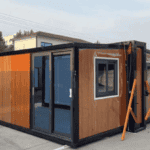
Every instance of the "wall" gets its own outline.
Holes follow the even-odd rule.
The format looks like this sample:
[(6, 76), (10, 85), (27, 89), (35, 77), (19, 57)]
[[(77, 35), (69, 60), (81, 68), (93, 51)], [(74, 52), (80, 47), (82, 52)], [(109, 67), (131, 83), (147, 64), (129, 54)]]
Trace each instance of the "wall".
[(52, 43), (52, 45), (64, 44), (69, 43), (71, 43), (69, 41), (65, 41), (58, 39), (51, 38), (41, 37), (37, 37), (37, 47), (41, 47), (41, 42)]
[(3, 56), (5, 57), (0, 57), (0, 120), (10, 123), (11, 123), (11, 108), (12, 110), (11, 105), (11, 56)]
[(21, 38), (17, 40), (15, 40), (14, 45), (14, 50), (19, 50), (32, 48), (36, 48), (36, 37), (30, 36), (32, 37), (27, 37)]
[(30, 128), (30, 54), (18, 54), (20, 55), (16, 55), (0, 57), (0, 120), (16, 125), (28, 128)]
[[(126, 78), (124, 50), (115, 50), (93, 49), (88, 49), (84, 50), (80, 49), (79, 54), (79, 139), (80, 139), (94, 135), (112, 129), (125, 125), (124, 124), (126, 113)], [(119, 97), (110, 98), (98, 100), (94, 100), (94, 56), (101, 57), (119, 58)]]

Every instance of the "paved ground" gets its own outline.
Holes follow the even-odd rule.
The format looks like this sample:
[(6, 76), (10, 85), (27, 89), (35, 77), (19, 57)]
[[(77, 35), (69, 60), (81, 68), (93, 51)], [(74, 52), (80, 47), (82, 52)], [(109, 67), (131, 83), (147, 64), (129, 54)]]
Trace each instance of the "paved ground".
[[(61, 149), (67, 150), (71, 150), (73, 149), (67, 146), (65, 149), (63, 148), (64, 146), (47, 140), (34, 136), (6, 127), (2, 126), (0, 126), (0, 150), (56, 150), (63, 150)], [(124, 141), (121, 140), (121, 135), (123, 134), (118, 134), (114, 136), (105, 138), (105, 139), (77, 148), (77, 150), (150, 150), (150, 124), (148, 124), (146, 130), (141, 131), (137, 133), (131, 133), (127, 132), (126, 135), (126, 137)]]

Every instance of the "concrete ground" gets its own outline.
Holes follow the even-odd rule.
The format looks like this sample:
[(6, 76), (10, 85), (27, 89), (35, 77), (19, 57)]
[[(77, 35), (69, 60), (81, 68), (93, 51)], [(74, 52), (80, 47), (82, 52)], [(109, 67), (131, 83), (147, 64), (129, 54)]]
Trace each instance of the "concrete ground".
[[(10, 128), (6, 127), (0, 125), (0, 150), (62, 150), (62, 149), (67, 150), (71, 150), (73, 149), (68, 146), (66, 146), (55, 143), (41, 138), (24, 133)], [(150, 150), (150, 124), (147, 124), (147, 129), (139, 132), (138, 133), (134, 133), (126, 132), (126, 136), (124, 141), (121, 140), (122, 133), (109, 137), (105, 138), (96, 142), (91, 143), (81, 147), (77, 148), (77, 150), (136, 150)]]

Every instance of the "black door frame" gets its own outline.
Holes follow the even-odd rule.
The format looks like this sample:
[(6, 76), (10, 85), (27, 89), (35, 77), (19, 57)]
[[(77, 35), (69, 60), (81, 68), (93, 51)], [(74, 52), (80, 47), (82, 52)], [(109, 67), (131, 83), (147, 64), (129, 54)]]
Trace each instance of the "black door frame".
[[(72, 121), (73, 116), (72, 115), (72, 110), (73, 104), (71, 103), (71, 106), (66, 106), (54, 104), (54, 57), (57, 56), (70, 55), (70, 63), (71, 79), (71, 90), (73, 86), (73, 81), (72, 72), (74, 67), (73, 66), (73, 56), (72, 51), (65, 51), (63, 52), (53, 52), (51, 56), (52, 63), (52, 67), (53, 67), (51, 72), (52, 76), (51, 88), (52, 92), (51, 90), (52, 96), (51, 94), (52, 98), (52, 102), (51, 100), (52, 104), (51, 102), (52, 116), (51, 114), (52, 119), (51, 126), (52, 126), (51, 133), (60, 134), (58, 135), (66, 136), (71, 138), (72, 133), (72, 129), (71, 132), (71, 134), (60, 133), (55, 131), (54, 130), (54, 108), (62, 108), (68, 110), (70, 110), (71, 112), (71, 128), (73, 124)], [(72, 102), (72, 96), (71, 98), (71, 102)]]
[[(128, 128), (130, 132), (137, 132), (142, 130), (146, 128), (146, 122), (144, 118), (145, 116), (145, 111), (146, 107), (145, 103), (144, 88), (144, 83), (145, 79), (144, 76), (146, 69), (146, 52), (145, 54), (146, 48), (146, 43), (135, 41), (131, 41), (132, 45), (132, 51), (130, 55), (128, 57), (128, 61), (127, 59), (128, 65), (128, 69), (131, 69), (127, 71), (129, 72), (128, 73), (130, 72), (131, 73), (130, 77), (128, 74), (128, 78), (127, 81), (129, 81), (129, 84), (128, 99), (130, 98), (132, 87), (134, 80), (136, 77), (136, 69), (137, 65), (136, 63), (137, 49), (140, 48), (142, 49), (142, 62), (141, 60), (142, 64), (142, 78), (141, 76), (142, 80), (142, 89), (141, 93), (142, 95), (141, 100), (142, 98), (142, 104), (141, 108), (142, 114), (141, 113), (142, 117), (142, 122), (139, 124), (136, 123), (133, 118), (131, 114), (129, 115), (129, 119)], [(136, 116), (136, 105), (137, 101), (136, 100), (136, 96), (133, 97), (132, 107), (133, 111), (135, 114)], [(130, 61), (129, 59), (130, 57)]]

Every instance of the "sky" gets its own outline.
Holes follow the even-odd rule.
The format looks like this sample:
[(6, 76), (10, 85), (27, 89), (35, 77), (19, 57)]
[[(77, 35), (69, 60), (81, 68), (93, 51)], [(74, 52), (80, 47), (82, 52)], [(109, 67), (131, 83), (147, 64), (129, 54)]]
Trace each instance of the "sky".
[(118, 0), (72, 0), (74, 1), (66, 0), (56, 0), (52, 1), (46, 0), (0, 0), (0, 30), (3, 34), (3, 36), (6, 36), (14, 34), (20, 30), (22, 31), (28, 31), (32, 29), (34, 32), (39, 31), (62, 35), (82, 39), (91, 42), (96, 42), (97, 40), (101, 43), (110, 43), (124, 41), (135, 40), (145, 42), (147, 43), (147, 48), (150, 49), (150, 0), (128, 0), (124, 1)]

